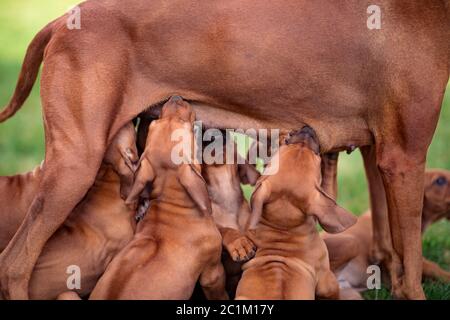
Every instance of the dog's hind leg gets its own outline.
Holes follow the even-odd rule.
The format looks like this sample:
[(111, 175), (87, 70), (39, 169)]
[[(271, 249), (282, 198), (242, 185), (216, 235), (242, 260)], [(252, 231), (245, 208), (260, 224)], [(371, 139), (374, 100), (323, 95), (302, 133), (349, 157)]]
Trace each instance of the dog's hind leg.
[(337, 183), (337, 173), (338, 159), (339, 153), (328, 153), (322, 155), (321, 160), (321, 169), (322, 181), (321, 186), (324, 191), (335, 200), (337, 199), (338, 186)]
[(342, 234), (338, 234), (334, 235), (330, 235), (323, 239), (327, 247), (328, 253), (329, 255), (330, 267), (333, 272), (341, 268), (355, 258), (360, 254), (360, 245), (357, 238), (352, 235)]
[(5, 298), (16, 299), (28, 299), (28, 283), (34, 266), (46, 242), (65, 220), (93, 184), (104, 155), (108, 143), (115, 134), (111, 129), (116, 116), (115, 112), (121, 108), (123, 92), (114, 87), (120, 85), (122, 75), (113, 69), (106, 71), (100, 76), (95, 68), (80, 69), (78, 62), (69, 61), (65, 55), (56, 55), (48, 60), (42, 74), (42, 87), (41, 92), (43, 107), (46, 147), (46, 152), (42, 177), (39, 190), (35, 197), (24, 221), (12, 240), (0, 256), (0, 281), (1, 293)]
[[(391, 280), (393, 292), (397, 298), (418, 299), (426, 298), (421, 285), (422, 271), (422, 254), (421, 225), (424, 191), (424, 175), (427, 149), (430, 144), (437, 124), (445, 86), (448, 80), (448, 73), (445, 73), (445, 84), (437, 80), (432, 85), (428, 82), (405, 83), (401, 82), (393, 84), (393, 88), (399, 91), (392, 101), (387, 102), (384, 111), (383, 118), (385, 125), (374, 133), (376, 148), (376, 160), (383, 182), (387, 200), (389, 221), (393, 249), (391, 267)], [(403, 96), (404, 89), (414, 87), (416, 94), (412, 96)], [(434, 78), (434, 74), (426, 74)], [(437, 79), (441, 76), (436, 72)]]
[(360, 149), (363, 158), (368, 185), (369, 189), (372, 218), (373, 238), (370, 258), (372, 263), (384, 266), (390, 273), (390, 266), (393, 249), (390, 232), (389, 223), (387, 204), (383, 181), (377, 166), (375, 148), (374, 146), (365, 146)]

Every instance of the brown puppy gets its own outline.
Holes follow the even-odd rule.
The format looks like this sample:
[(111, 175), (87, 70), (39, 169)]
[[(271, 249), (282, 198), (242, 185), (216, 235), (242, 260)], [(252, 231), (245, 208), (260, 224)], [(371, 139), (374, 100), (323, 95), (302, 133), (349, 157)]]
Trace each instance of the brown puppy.
[[(359, 218), (357, 223), (347, 230), (340, 234), (335, 235), (324, 232), (321, 234), (325, 241), (329, 252), (331, 266), (337, 277), (341, 286), (341, 299), (360, 299), (362, 298), (358, 291), (367, 290), (367, 268), (371, 265), (373, 241), (372, 234), (372, 216), (370, 210)], [(424, 203), (422, 213), (422, 232), (431, 224), (441, 219), (450, 218), (450, 171), (438, 169), (427, 170), (425, 177)], [(450, 272), (443, 270), (435, 263), (423, 258), (423, 277), (450, 281)], [(328, 179), (327, 185), (335, 185), (336, 175), (332, 168), (336, 169), (335, 166), (329, 166), (327, 172), (329, 176), (324, 176), (324, 181)]]
[[(134, 186), (127, 201), (131, 202), (135, 201), (148, 183), (152, 183), (150, 208), (144, 218), (139, 224), (134, 238), (113, 260), (92, 293), (91, 299), (190, 299), (198, 278), (207, 298), (212, 299), (228, 299), (225, 289), (225, 275), (221, 260), (222, 243), (220, 234), (211, 215), (211, 204), (205, 182), (202, 177), (200, 165), (193, 163), (192, 149), (194, 145), (193, 124), (195, 116), (191, 106), (179, 97), (172, 97), (163, 107), (160, 119), (152, 122), (150, 126), (145, 150), (141, 159)], [(177, 164), (173, 154), (180, 155), (178, 151), (173, 151), (181, 144), (173, 140), (175, 133), (186, 142), (187, 147), (181, 156), (190, 163)]]
[[(279, 169), (274, 175), (264, 176), (259, 179), (251, 200), (252, 212), (249, 229), (254, 231), (249, 233), (252, 240), (257, 246), (256, 256), (243, 266), (244, 271), (236, 293), (237, 299), (313, 299), (317, 296), (324, 298), (337, 298), (339, 291), (338, 284), (334, 275), (330, 270), (327, 249), (316, 228), (316, 218), (323, 228), (331, 232), (341, 232), (353, 224), (356, 220), (351, 214), (336, 205), (334, 201), (320, 189), (321, 176), (320, 169), (320, 157), (317, 153), (319, 144), (310, 128), (306, 127), (288, 138), (286, 145), (282, 145), (275, 157), (278, 157)], [(272, 159), (265, 171), (270, 170), (276, 160)]]
[[(237, 145), (232, 141), (230, 135), (220, 135), (223, 142), (222, 150), (214, 150), (214, 158), (219, 160), (220, 163), (207, 164), (203, 161), (202, 174), (205, 179), (212, 206), (213, 217), (222, 235), (224, 248), (226, 248), (231, 258), (235, 261), (245, 261), (251, 257), (247, 255), (254, 249), (252, 244), (247, 237), (243, 236), (245, 229), (245, 225), (250, 215), (250, 209), (248, 204), (245, 200), (241, 187), (241, 183), (255, 185), (260, 175), (256, 168), (250, 164), (237, 153)], [(227, 157), (227, 148), (233, 152), (232, 163), (226, 163)], [(220, 151), (220, 155), (215, 153)]]
[[(260, 175), (254, 166), (249, 164), (246, 159), (241, 158), (237, 150), (237, 145), (232, 141), (230, 136), (221, 133), (221, 138), (223, 142), (223, 147), (220, 151), (220, 154), (214, 154), (214, 158), (219, 160), (220, 163), (207, 164), (204, 162), (202, 168), (202, 174), (205, 179), (212, 206), (212, 215), (222, 236), (223, 245), (225, 249), (222, 260), (225, 268), (226, 276), (227, 290), (230, 296), (234, 296), (239, 279), (241, 275), (241, 262), (246, 261), (254, 255), (256, 249), (253, 244), (248, 238), (244, 236), (246, 224), (250, 215), (250, 208), (248, 203), (245, 199), (240, 183), (245, 184), (255, 185)], [(233, 163), (226, 163), (227, 155), (227, 151), (234, 154)]]
[[(73, 211), (67, 220), (49, 240), (38, 260), (31, 277), (29, 294), (32, 299), (54, 299), (60, 294), (67, 291), (68, 266), (78, 266), (81, 273), (81, 289), (75, 291), (82, 296), (89, 294), (113, 257), (121, 249), (131, 240), (135, 228), (134, 215), (135, 211), (125, 205), (125, 201), (121, 199), (120, 188), (125, 195), (133, 180), (133, 173), (138, 160), (134, 126), (130, 123), (120, 130), (110, 146), (98, 174), (95, 182), (84, 199)], [(32, 172), (22, 175), (0, 178), (0, 251), (4, 249), (25, 217), (27, 210), (37, 191), (42, 169), (38, 167)]]

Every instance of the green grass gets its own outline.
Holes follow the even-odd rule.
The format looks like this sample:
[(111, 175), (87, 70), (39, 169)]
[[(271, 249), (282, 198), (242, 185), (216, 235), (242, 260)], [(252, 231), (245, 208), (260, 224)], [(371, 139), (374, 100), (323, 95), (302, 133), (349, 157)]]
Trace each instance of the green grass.
[[(0, 3), (0, 37), (1, 41), (0, 60), (0, 106), (6, 105), (14, 90), (24, 55), (29, 44), (37, 32), (49, 22), (62, 14), (72, 5), (78, 4), (76, 0), (29, 0), (25, 1), (3, 0)], [(30, 97), (16, 116), (0, 126), (0, 175), (12, 174), (29, 170), (42, 161), (44, 152), (44, 138), (39, 93), (39, 83), (37, 82)]]
[[(30, 0), (26, 1), (8, 0), (1, 0), (0, 5), (0, 36), (2, 47), (0, 51), (0, 106), (7, 103), (15, 87), (16, 81), (27, 46), (37, 32), (47, 23), (60, 15), (77, 2), (72, 0)], [(42, 161), (44, 154), (44, 138), (39, 93), (39, 84), (37, 83), (29, 99), (15, 117), (0, 126), (0, 175), (8, 175), (26, 171), (31, 169)], [(368, 208), (368, 192), (361, 157), (357, 151), (350, 155), (341, 154), (339, 168), (339, 203), (356, 214), (360, 214)], [(450, 132), (450, 87), (445, 99), (439, 124), (435, 137), (429, 151), (428, 160), (428, 167), (436, 167), (450, 169), (450, 152), (449, 148)], [(450, 223), (445, 220), (432, 226), (426, 233), (424, 237), (424, 255), (449, 270), (450, 266)], [(428, 297), (434, 299), (450, 299), (450, 285), (437, 282), (426, 281), (423, 286)], [(391, 296), (385, 289), (378, 293), (378, 299), (387, 299)], [(375, 299), (375, 292), (368, 292), (366, 298)], [(245, 193), (249, 194), (251, 190), (247, 188)]]

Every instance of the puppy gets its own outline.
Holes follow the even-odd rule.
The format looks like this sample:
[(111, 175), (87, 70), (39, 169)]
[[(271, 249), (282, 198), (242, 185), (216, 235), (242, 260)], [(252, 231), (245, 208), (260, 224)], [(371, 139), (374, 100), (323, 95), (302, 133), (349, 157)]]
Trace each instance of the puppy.
[[(202, 167), (202, 173), (207, 185), (208, 192), (212, 203), (212, 212), (213, 218), (222, 236), (224, 250), (222, 261), (225, 268), (227, 282), (227, 290), (230, 296), (234, 296), (237, 285), (241, 275), (241, 268), (242, 262), (246, 261), (254, 255), (256, 249), (251, 241), (244, 235), (246, 224), (250, 215), (250, 208), (248, 203), (245, 198), (240, 184), (246, 184), (255, 185), (260, 175), (254, 166), (248, 163), (247, 159), (242, 158), (237, 151), (237, 146), (230, 136), (221, 132), (220, 136), (216, 136), (216, 140), (220, 138), (221, 149), (215, 148), (212, 153), (214, 158), (209, 161), (204, 160)], [(226, 159), (233, 160), (227, 163)], [(229, 153), (233, 155), (227, 157)]]
[[(193, 150), (194, 143), (193, 125), (195, 115), (190, 104), (177, 97), (172, 97), (162, 108), (160, 119), (152, 122), (149, 129), (145, 150), (141, 158), (135, 182), (127, 202), (132, 203), (137, 200), (148, 183), (152, 184), (150, 197), (151, 201), (149, 209), (141, 222), (133, 239), (113, 260), (91, 294), (91, 299), (190, 299), (197, 281), (199, 280), (207, 299), (227, 299), (224, 270), (221, 261), (222, 239), (211, 215), (211, 204), (205, 182), (201, 175), (201, 166), (193, 161)], [(184, 142), (173, 141), (182, 137)], [(185, 161), (179, 161), (180, 155)]]
[[(125, 201), (121, 199), (121, 189), (124, 197), (129, 190), (134, 180), (134, 172), (138, 160), (134, 126), (130, 123), (121, 129), (109, 147), (97, 176), (95, 182), (83, 200), (73, 211), (67, 220), (47, 242), (38, 260), (31, 277), (30, 284), (30, 299), (54, 299), (68, 290), (68, 279), (72, 272), (80, 272), (81, 287), (74, 290), (78, 295), (85, 296), (89, 294), (113, 257), (121, 249), (131, 240), (135, 229), (134, 217), (135, 211), (125, 205)], [(33, 172), (17, 176), (0, 178), (0, 212), (2, 219), (0, 219), (1, 251), (5, 248), (8, 242), (20, 225), (38, 189), (39, 181), (43, 168), (38, 167)]]
[[(236, 299), (313, 299), (317, 296), (323, 298), (338, 298), (339, 288), (335, 276), (330, 270), (327, 249), (316, 228), (316, 219), (324, 229), (334, 233), (341, 232), (355, 223), (356, 219), (353, 215), (341, 208), (326, 194), (320, 189), (321, 177), (321, 168), (318, 141), (312, 129), (306, 127), (301, 130), (293, 133), (286, 139), (286, 145), (282, 145), (264, 171), (273, 172), (271, 176), (265, 175), (260, 178), (251, 199), (252, 212), (249, 224), (249, 236), (257, 247), (256, 256), (243, 266), (243, 273), (236, 292)], [(279, 170), (275, 173), (273, 165), (277, 158), (279, 162)]]
[[(260, 175), (256, 168), (248, 163), (247, 160), (242, 158), (237, 151), (237, 146), (229, 135), (221, 134), (221, 140), (223, 141), (221, 149), (213, 150), (214, 155), (210, 162), (217, 161), (210, 164), (203, 162), (202, 173), (205, 179), (209, 195), (211, 200), (213, 217), (223, 237), (223, 244), (230, 256), (235, 261), (244, 261), (250, 258), (247, 254), (251, 252), (254, 248), (252, 243), (243, 235), (246, 223), (250, 215), (250, 209), (248, 204), (245, 200), (243, 192), (241, 188), (241, 183), (246, 184), (255, 185)], [(228, 151), (232, 153), (230, 159), (232, 163), (226, 163)]]
[[(335, 235), (324, 232), (322, 234), (329, 252), (331, 266), (339, 281), (341, 288), (341, 299), (362, 299), (360, 292), (367, 289), (367, 269), (371, 264), (371, 248), (373, 245), (371, 212), (369, 211), (360, 216), (356, 224), (341, 234)], [(439, 169), (429, 170), (425, 173), (424, 189), (424, 198), (422, 214), (422, 231), (425, 231), (427, 227), (438, 220), (450, 218), (450, 171)], [(443, 270), (435, 263), (423, 258), (423, 277), (442, 280), (450, 283), (450, 272)], [(336, 166), (329, 166), (328, 173), (324, 178), (330, 181), (327, 185), (335, 185), (336, 175)]]

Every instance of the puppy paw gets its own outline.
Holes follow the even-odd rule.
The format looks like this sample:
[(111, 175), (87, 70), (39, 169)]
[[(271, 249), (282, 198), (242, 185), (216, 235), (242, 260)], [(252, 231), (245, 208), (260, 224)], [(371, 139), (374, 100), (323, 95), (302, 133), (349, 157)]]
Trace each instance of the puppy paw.
[(234, 261), (239, 262), (244, 262), (249, 260), (255, 256), (256, 251), (256, 247), (251, 240), (245, 236), (241, 236), (229, 243), (225, 246), (231, 257)]

